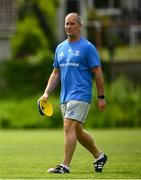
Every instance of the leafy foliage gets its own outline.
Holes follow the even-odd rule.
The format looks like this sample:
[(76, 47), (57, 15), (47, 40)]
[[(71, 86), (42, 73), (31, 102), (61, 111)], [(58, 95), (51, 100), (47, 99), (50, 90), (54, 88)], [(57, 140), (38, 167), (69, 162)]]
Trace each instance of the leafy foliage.
[(21, 58), (38, 53), (38, 51), (44, 50), (45, 52), (48, 48), (48, 50), (52, 50), (52, 49), (55, 45), (56, 40), (55, 39), (55, 27), (56, 21), (55, 23), (56, 15), (56, 10), (59, 4), (57, 0), (50, 1), (40, 0), (34, 0), (26, 1), (28, 0), (24, 0), (19, 2), (18, 3), (19, 14), (19, 18), (17, 21), (17, 30), (15, 34), (12, 38), (11, 41), (13, 56), (16, 57)]
[(141, 126), (141, 105), (140, 101), (141, 97), (141, 92), (140, 87), (134, 87), (131, 82), (129, 82), (126, 78), (122, 77), (119, 77), (119, 78), (111, 83), (106, 85), (106, 96), (107, 106), (103, 113), (98, 111), (95, 103), (92, 103), (92, 104), (88, 118), (86, 122), (86, 126), (91, 127), (91, 126), (96, 127), (136, 127)]
[[(18, 27), (17, 25), (18, 30), (16, 34), (15, 35), (12, 40), (13, 50), (13, 56), (17, 56), (21, 58), (26, 56), (29, 55), (37, 53), (39, 50), (47, 48), (46, 49), (50, 48), (48, 46), (48, 40), (46, 39), (45, 38), (43, 33), (39, 27), (38, 22), (34, 19), (27, 18), (23, 20), (22, 23), (18, 23)], [(29, 29), (30, 26), (32, 26), (30, 30)]]
[(0, 86), (1, 84), (0, 91), (0, 98), (7, 97), (15, 96), (16, 98), (20, 97), (18, 98), (29, 96), (33, 94), (33, 93), (37, 93), (42, 89), (44, 88), (47, 82), (47, 80), (52, 70), (53, 57), (52, 53), (51, 53), (47, 51), (40, 51), (35, 55), (31, 56), (23, 61), (18, 60), (11, 60), (3, 62), (0, 65), (0, 73), (1, 79)]
[[(37, 100), (42, 94), (46, 85), (47, 80), (52, 69), (48, 67), (45, 60), (41, 63), (30, 63), (24, 62), (21, 67), (21, 63), (17, 61), (17, 64), (11, 64), (11, 60), (7, 71), (5, 72), (6, 77), (6, 81), (8, 81), (6, 89), (1, 90), (1, 94), (0, 107), (1, 105), (0, 114), (0, 122), (1, 128), (44, 128), (46, 127), (51, 128), (55, 128), (62, 127), (62, 118), (59, 103), (59, 87), (50, 97), (53, 104), (54, 110), (54, 115), (50, 118), (39, 115), (37, 108)], [(108, 127), (141, 127), (141, 102), (140, 104), (141, 94), (140, 87), (135, 87), (126, 79), (120, 76), (120, 78), (109, 84), (106, 83), (106, 96), (107, 106), (104, 112), (99, 112), (96, 105), (96, 94), (97, 93), (93, 92), (94, 100), (91, 105), (90, 111), (86, 121), (85, 126), (90, 128), (95, 127), (103, 128)], [(52, 65), (52, 61), (50, 60), (50, 61)]]

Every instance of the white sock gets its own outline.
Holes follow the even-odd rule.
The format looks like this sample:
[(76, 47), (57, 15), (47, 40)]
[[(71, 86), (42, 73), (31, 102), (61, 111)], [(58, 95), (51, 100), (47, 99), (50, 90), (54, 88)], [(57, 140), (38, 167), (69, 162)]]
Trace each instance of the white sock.
[(102, 152), (101, 155), (95, 160), (98, 160), (104, 157), (104, 154)]
[(69, 167), (65, 166), (67, 165), (61, 164), (60, 165), (62, 166), (69, 170)]

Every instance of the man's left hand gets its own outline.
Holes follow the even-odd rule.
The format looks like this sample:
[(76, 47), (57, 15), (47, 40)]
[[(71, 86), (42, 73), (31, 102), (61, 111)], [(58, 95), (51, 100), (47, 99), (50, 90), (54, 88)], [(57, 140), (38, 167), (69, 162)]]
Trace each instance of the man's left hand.
[(106, 106), (106, 102), (105, 99), (102, 99), (98, 98), (97, 103), (97, 104), (99, 111), (103, 111), (104, 110)]

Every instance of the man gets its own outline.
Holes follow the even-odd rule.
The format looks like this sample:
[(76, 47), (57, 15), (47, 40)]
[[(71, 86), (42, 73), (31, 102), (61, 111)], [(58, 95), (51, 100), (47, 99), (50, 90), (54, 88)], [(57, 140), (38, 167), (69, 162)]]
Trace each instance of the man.
[(104, 84), (103, 75), (100, 62), (96, 48), (87, 40), (81, 35), (81, 31), (82, 25), (80, 17), (77, 13), (71, 13), (66, 16), (65, 21), (65, 30), (68, 38), (56, 47), (54, 65), (53, 63), (54, 68), (51, 74), (46, 88), (44, 93), (40, 98), (44, 97), (47, 99), (52, 92), (61, 80), (61, 92), (60, 99), (61, 109), (64, 120), (65, 147), (64, 154), (64, 159), (62, 163), (54, 168), (50, 168), (47, 172), (54, 173), (70, 173), (70, 168), (69, 168), (76, 145), (77, 141), (87, 149), (93, 156), (96, 159), (93, 164), (96, 172), (102, 172), (102, 169), (107, 160), (107, 156), (98, 149), (95, 144), (92, 138), (83, 128), (83, 124), (87, 116), (92, 97), (92, 76), (94, 75), (96, 83), (97, 91), (98, 95), (97, 104), (100, 111), (103, 111), (106, 105), (104, 94)]

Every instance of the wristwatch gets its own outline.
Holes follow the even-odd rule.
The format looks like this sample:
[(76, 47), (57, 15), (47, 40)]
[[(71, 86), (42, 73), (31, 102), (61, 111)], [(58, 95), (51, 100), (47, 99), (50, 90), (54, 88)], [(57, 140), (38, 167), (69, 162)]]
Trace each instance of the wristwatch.
[(99, 94), (98, 99), (105, 99), (105, 96), (104, 95), (100, 95)]

